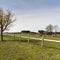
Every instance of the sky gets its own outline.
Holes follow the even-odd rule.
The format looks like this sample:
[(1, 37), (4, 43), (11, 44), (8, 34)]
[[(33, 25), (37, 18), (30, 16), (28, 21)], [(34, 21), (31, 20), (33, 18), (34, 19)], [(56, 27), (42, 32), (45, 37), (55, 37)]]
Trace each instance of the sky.
[(19, 32), (23, 30), (28, 30), (36, 32), (39, 30), (44, 30), (45, 29), (47, 25), (51, 24), (54, 25), (58, 25), (60, 28), (60, 0), (0, 0), (0, 7), (1, 7), (5, 10), (11, 10), (13, 14), (16, 19), (15, 23), (14, 24), (10, 29), (9, 32)]

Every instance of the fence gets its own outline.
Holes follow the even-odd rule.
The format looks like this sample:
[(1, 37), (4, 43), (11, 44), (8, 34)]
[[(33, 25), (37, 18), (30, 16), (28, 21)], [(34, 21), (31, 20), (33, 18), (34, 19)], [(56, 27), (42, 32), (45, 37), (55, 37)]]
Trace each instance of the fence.
[[(46, 45), (49, 46), (50, 43), (50, 46), (53, 45), (58, 47), (60, 44), (56, 42), (60, 42), (59, 40), (49, 40), (49, 39), (44, 39), (44, 36), (42, 36), (42, 39), (41, 36), (39, 34), (21, 34), (21, 33), (8, 33), (6, 34), (5, 32), (4, 35), (3, 35), (4, 37), (3, 38), (5, 40), (21, 41), (21, 42), (24, 41), (24, 42), (27, 42), (30, 43), (30, 42), (37, 43), (38, 42), (41, 45), (41, 47), (43, 47), (43, 45)], [(56, 44), (58, 44), (56, 45)], [(54, 42), (54, 43), (53, 43)], [(58, 45), (58, 46), (57, 46)]]

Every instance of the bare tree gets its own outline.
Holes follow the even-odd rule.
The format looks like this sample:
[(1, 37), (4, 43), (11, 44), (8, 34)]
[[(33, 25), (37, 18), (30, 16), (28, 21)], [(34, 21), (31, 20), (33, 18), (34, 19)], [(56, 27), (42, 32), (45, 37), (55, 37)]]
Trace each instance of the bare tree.
[(49, 32), (53, 32), (53, 25), (49, 24), (46, 28), (46, 31)]
[(1, 41), (3, 41), (3, 32), (9, 28), (15, 20), (14, 18), (13, 20), (13, 16), (11, 12), (10, 11), (6, 11), (6, 12), (2, 10), (4, 9), (0, 8), (0, 25), (1, 37)]
[(59, 25), (55, 25), (54, 27), (55, 33), (55, 37), (57, 32), (57, 31), (59, 27), (57, 26)]

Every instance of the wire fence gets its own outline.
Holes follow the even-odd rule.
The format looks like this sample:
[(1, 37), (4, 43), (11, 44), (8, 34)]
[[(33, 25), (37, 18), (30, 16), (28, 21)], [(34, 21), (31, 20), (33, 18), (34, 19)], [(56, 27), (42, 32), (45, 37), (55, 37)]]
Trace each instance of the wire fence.
[(41, 47), (45, 46), (50, 48), (51, 47), (58, 49), (60, 49), (60, 40), (56, 40), (44, 39), (44, 36), (40, 36), (39, 34), (26, 34), (16, 33), (18, 34), (14, 33), (4, 33), (3, 36), (4, 41), (17, 41), (30, 43), (37, 44), (41, 46)]

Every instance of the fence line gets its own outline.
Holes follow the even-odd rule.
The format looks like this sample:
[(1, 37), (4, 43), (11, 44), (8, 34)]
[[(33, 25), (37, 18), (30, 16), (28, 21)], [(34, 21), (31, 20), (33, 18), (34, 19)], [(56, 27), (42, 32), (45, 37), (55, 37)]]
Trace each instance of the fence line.
[[(44, 41), (48, 41), (55, 42), (60, 42), (59, 40), (56, 40), (44, 39)], [(42, 38), (36, 38), (30, 37), (30, 39), (38, 40), (42, 40)], [(20, 36), (23, 38), (29, 38), (26, 36)]]
[[(17, 38), (19, 38), (19, 40), (22, 38), (27, 38), (29, 43), (30, 38), (31, 39), (38, 40), (42, 40), (42, 38), (38, 38), (30, 37), (28, 33), (28, 36), (21, 36), (21, 33), (20, 36), (16, 37), (13, 33), (13, 35), (8, 34), (4, 34), (4, 36), (7, 36), (14, 37), (14, 39)], [(59, 40), (54, 40), (48, 39), (44, 39), (44, 41), (56, 42), (60, 42)]]

